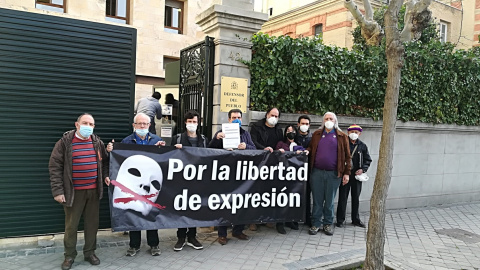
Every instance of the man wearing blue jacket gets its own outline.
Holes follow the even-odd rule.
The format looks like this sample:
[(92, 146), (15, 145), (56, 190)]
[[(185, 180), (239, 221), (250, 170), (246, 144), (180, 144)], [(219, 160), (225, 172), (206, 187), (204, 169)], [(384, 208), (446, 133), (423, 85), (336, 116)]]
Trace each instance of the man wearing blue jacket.
[[(149, 132), (150, 122), (151, 120), (149, 116), (143, 113), (138, 113), (134, 118), (133, 129), (134, 127), (134, 132), (122, 140), (121, 143), (128, 144), (151, 145), (161, 146), (165, 146), (165, 142), (161, 138), (156, 135)], [(141, 241), (141, 231), (130, 231), (129, 236), (130, 240), (129, 245), (130, 246), (126, 253), (126, 256), (135, 256), (140, 249)], [(150, 252), (152, 256), (156, 256), (160, 255), (159, 243), (158, 230), (147, 230), (147, 244), (151, 247)], [(113, 144), (109, 143), (107, 147), (107, 151), (110, 152), (113, 150)], [(110, 179), (108, 177), (105, 181), (108, 186), (110, 183)]]
[[(238, 109), (233, 109), (228, 112), (228, 121), (231, 123), (238, 123), (240, 126), (240, 143), (237, 148), (239, 150), (250, 149), (255, 151), (256, 147), (252, 140), (249, 132), (241, 128), (242, 111)], [(212, 140), (209, 145), (209, 148), (214, 148), (223, 149), (223, 138), (225, 138), (225, 134), (220, 129), (214, 136)], [(239, 225), (234, 225), (232, 231), (232, 236), (237, 238), (241, 240), (247, 240), (250, 238), (242, 232), (245, 226), (246, 225), (243, 224)], [(227, 226), (218, 226), (218, 242), (222, 245), (227, 244)]]

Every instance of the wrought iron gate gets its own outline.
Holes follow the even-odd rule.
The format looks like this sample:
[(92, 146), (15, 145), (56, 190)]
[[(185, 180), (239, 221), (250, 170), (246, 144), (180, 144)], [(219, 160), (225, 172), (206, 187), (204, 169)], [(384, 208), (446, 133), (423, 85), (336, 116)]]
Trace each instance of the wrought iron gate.
[(180, 79), (179, 83), (180, 101), (180, 109), (178, 121), (178, 132), (184, 132), (184, 113), (190, 110), (195, 110), (202, 116), (199, 120), (199, 131), (210, 139), (212, 135), (211, 127), (212, 123), (213, 95), (213, 73), (215, 51), (214, 38), (206, 36), (205, 41), (197, 43), (180, 51)]

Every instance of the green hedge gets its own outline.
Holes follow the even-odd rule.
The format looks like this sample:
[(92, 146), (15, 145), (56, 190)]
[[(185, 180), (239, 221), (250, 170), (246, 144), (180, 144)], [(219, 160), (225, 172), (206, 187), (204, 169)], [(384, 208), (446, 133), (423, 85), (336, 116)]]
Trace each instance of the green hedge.
[[(287, 36), (273, 37), (260, 33), (252, 37), (253, 46), (252, 60), (245, 63), (250, 67), (251, 77), (251, 109), (263, 111), (272, 106), (277, 106), (282, 112), (320, 114), (331, 111), (341, 115), (363, 116), (378, 119), (382, 116), (387, 70), (384, 47), (372, 47), (352, 51), (342, 48), (323, 45), (320, 37), (294, 39)], [(405, 66), (403, 68), (398, 113), (398, 119), (405, 121), (413, 120), (434, 123), (453, 123), (467, 125), (478, 125), (480, 117), (480, 49), (475, 48), (468, 51), (460, 50), (455, 51), (453, 44), (444, 44), (434, 41), (428, 43), (414, 42), (406, 44)]]

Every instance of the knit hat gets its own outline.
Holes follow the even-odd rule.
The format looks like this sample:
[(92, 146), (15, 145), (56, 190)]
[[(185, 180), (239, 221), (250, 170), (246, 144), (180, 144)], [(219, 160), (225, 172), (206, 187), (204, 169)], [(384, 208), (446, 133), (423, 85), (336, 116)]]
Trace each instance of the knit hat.
[(362, 132), (362, 130), (361, 126), (357, 125), (358, 124), (354, 124), (347, 128), (348, 131), (355, 130)]

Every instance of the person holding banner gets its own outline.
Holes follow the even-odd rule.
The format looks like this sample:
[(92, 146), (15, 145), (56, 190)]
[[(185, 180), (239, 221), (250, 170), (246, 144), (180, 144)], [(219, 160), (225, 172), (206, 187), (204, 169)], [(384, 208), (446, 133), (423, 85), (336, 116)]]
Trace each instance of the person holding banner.
[[(177, 147), (175, 148), (180, 149), (184, 146), (206, 148), (207, 144), (207, 138), (203, 135), (198, 132), (198, 123), (200, 116), (197, 111), (191, 110), (186, 113), (184, 117), (186, 130), (184, 133), (175, 135), (172, 140), (171, 145)], [(192, 227), (188, 228), (177, 228), (177, 236), (178, 240), (174, 247), (174, 251), (181, 251), (185, 244), (197, 250), (203, 249), (203, 245), (197, 240), (196, 235), (197, 232), (196, 227)]]
[[(161, 146), (165, 146), (165, 142), (161, 138), (156, 135), (149, 132), (149, 128), (151, 124), (151, 118), (147, 115), (143, 113), (137, 113), (134, 118), (134, 122), (132, 125), (134, 129), (133, 133), (122, 140), (121, 143), (128, 144), (150, 145)], [(130, 241), (129, 244), (129, 248), (126, 253), (126, 256), (135, 256), (140, 249), (141, 241), (141, 231), (130, 231), (129, 234)], [(146, 234), (147, 236), (147, 244), (151, 247), (150, 252), (152, 256), (157, 256), (161, 254), (161, 252), (158, 246), (159, 244), (158, 230), (147, 230)], [(107, 151), (109, 152), (113, 151), (113, 143), (109, 143), (107, 147)], [(110, 184), (110, 180), (107, 176), (105, 182), (108, 186)]]
[[(241, 128), (242, 115), (242, 111), (238, 109), (233, 109), (228, 112), (228, 119), (229, 123), (238, 123), (240, 132), (240, 143), (237, 148), (239, 150), (249, 149), (254, 150), (256, 148), (252, 140), (249, 132)], [(216, 148), (223, 149), (223, 139), (225, 138), (225, 134), (220, 129), (214, 136), (208, 147), (211, 148)], [(232, 231), (232, 236), (237, 238), (241, 240), (247, 240), (250, 238), (242, 232), (245, 226), (246, 225), (243, 224), (239, 225), (234, 225)], [(226, 245), (228, 240), (227, 237), (227, 226), (218, 226), (218, 242), (222, 245)]]
[[(284, 134), (284, 138), (283, 140), (278, 142), (275, 148), (275, 150), (280, 150), (281, 152), (288, 151), (301, 151), (306, 149), (301, 146), (298, 146), (296, 142), (294, 140), (297, 132), (295, 126), (291, 125), (288, 125), (285, 129)], [(285, 225), (293, 230), (297, 230), (299, 229), (298, 224), (298, 222), (288, 222), (284, 223), (282, 222), (276, 224), (276, 228), (279, 234), (286, 234)]]
[(108, 176), (109, 168), (109, 158), (103, 142), (93, 132), (95, 125), (94, 119), (92, 115), (86, 113), (79, 116), (75, 124), (76, 130), (67, 131), (55, 145), (49, 161), (49, 169), (52, 195), (57, 202), (63, 205), (65, 216), (65, 234), (64, 239), (65, 259), (61, 266), (62, 270), (67, 270), (71, 268), (77, 254), (76, 246), (77, 242), (77, 234), (79, 222), (82, 215), (84, 219), (84, 234), (85, 242), (83, 250), (84, 260), (93, 265), (99, 265), (100, 261), (95, 254), (96, 246), (96, 239), (99, 223), (99, 201), (102, 197), (103, 191), (103, 179)]
[[(282, 130), (278, 124), (278, 120), (280, 116), (280, 111), (275, 107), (271, 107), (273, 108), (268, 109), (266, 113), (264, 118), (255, 123), (252, 124), (250, 130), (252, 139), (257, 149), (262, 150), (266, 150), (272, 152), (275, 148), (276, 144), (283, 139), (283, 134)], [(248, 228), (252, 231), (257, 231), (257, 224), (250, 224)], [(267, 223), (267, 227), (272, 227), (276, 224), (272, 223)]]
[[(300, 145), (307, 149), (312, 137), (312, 133), (310, 130), (310, 124), (311, 120), (308, 115), (300, 115), (297, 122), (297, 127), (299, 132), (296, 135), (295, 142)], [(306, 211), (305, 224), (310, 227), (312, 226), (311, 221), (311, 196), (310, 179), (306, 186)]]
[(309, 230), (309, 235), (316, 235), (323, 224), (323, 230), (326, 235), (333, 235), (334, 200), (337, 190), (341, 184), (346, 185), (349, 181), (351, 165), (351, 160), (348, 137), (338, 126), (337, 116), (331, 112), (327, 112), (323, 117), (323, 122), (320, 128), (313, 133), (311, 141), (307, 150), (310, 152), (309, 161), (309, 167), (311, 171), (310, 183), (311, 187), (313, 200), (312, 225)]

